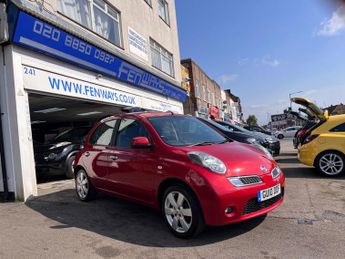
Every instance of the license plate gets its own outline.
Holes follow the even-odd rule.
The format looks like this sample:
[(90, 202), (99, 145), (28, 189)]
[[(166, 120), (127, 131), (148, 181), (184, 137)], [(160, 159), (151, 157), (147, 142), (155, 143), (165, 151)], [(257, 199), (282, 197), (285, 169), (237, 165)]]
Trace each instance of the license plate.
[(280, 184), (277, 185), (272, 187), (264, 190), (259, 191), (258, 194), (258, 202), (261, 202), (267, 200), (276, 196), (280, 194), (281, 192), (281, 188)]

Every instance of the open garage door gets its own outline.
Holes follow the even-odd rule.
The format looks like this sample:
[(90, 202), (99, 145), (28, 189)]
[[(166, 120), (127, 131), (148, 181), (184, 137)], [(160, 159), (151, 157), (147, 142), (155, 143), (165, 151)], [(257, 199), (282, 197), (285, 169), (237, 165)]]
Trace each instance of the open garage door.
[(123, 107), (80, 100), (65, 98), (67, 97), (56, 97), (32, 93), (29, 93), (29, 100), (31, 124), (35, 158), (36, 174), (39, 183), (54, 180), (59, 180), (73, 177), (73, 166), (75, 155), (81, 147), (83, 140), (95, 122), (104, 117), (118, 113), (120, 113)]

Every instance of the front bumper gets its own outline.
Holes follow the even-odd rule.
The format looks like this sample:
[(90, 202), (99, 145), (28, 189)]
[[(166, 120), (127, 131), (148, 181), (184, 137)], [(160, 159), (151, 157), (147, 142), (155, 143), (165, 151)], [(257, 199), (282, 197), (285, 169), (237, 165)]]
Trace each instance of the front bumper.
[[(205, 223), (212, 226), (218, 226), (230, 224), (242, 221), (262, 215), (266, 214), (280, 205), (283, 201), (285, 186), (285, 178), (282, 172), (276, 179), (272, 179), (271, 173), (261, 176), (263, 183), (244, 187), (234, 187), (225, 177), (224, 180), (228, 182), (223, 184), (223, 188), (227, 185), (229, 190), (222, 193), (218, 192), (211, 201), (209, 200), (201, 204), (204, 213)], [(266, 189), (274, 186), (278, 184), (281, 184), (281, 194), (263, 202), (257, 202), (258, 191)], [(231, 207), (231, 213), (225, 213), (226, 209)]]

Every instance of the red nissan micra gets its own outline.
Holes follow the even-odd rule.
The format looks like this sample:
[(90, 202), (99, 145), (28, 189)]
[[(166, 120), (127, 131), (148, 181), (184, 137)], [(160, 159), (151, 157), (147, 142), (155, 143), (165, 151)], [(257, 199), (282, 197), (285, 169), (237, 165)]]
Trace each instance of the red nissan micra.
[(84, 147), (78, 154), (75, 161), (75, 178), (77, 195), (83, 202), (92, 199), (98, 191), (104, 192), (149, 206), (162, 211), (168, 227), (176, 236), (183, 237), (193, 236), (201, 232), (205, 225), (217, 226), (233, 223), (262, 215), (267, 213), (281, 204), (283, 200), (285, 179), (281, 170), (275, 161), (255, 146), (231, 141), (217, 131), (191, 116), (177, 115), (170, 113), (150, 112), (115, 115), (102, 120), (91, 130), (85, 141)]

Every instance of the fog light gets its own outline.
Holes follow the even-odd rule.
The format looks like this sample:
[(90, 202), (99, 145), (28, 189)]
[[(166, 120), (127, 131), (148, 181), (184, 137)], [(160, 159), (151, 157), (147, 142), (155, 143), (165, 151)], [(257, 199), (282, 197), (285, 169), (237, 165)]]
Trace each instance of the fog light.
[(225, 214), (231, 214), (233, 210), (233, 208), (232, 207), (228, 207), (227, 209), (226, 207)]

